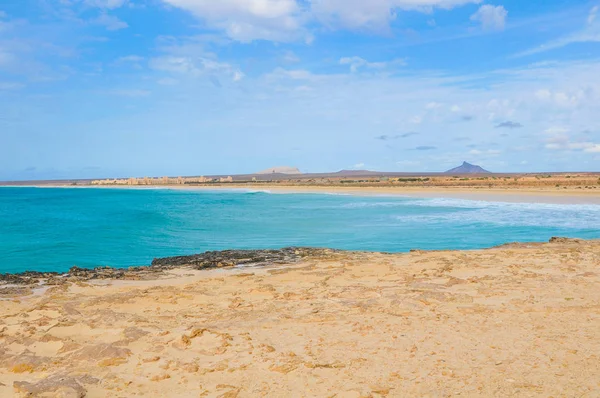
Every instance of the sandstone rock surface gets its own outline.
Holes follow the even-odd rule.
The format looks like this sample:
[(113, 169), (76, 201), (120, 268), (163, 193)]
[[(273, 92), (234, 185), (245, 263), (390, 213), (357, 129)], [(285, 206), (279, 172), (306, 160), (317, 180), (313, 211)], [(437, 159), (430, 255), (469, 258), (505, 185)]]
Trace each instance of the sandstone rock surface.
[[(0, 299), (0, 397), (125, 397), (140, 396), (207, 397), (334, 396), (341, 397), (454, 396), (595, 397), (600, 389), (600, 242), (553, 239), (552, 243), (509, 245), (488, 250), (461, 252), (444, 251), (397, 254), (294, 250), (274, 259), (267, 252), (254, 258), (262, 267), (227, 267), (199, 270), (187, 259), (178, 266), (166, 263), (140, 277), (84, 279), (79, 270), (62, 284), (41, 288), (31, 285)], [(224, 254), (211, 254), (202, 261), (226, 263)], [(248, 260), (248, 253), (238, 253), (231, 261)]]

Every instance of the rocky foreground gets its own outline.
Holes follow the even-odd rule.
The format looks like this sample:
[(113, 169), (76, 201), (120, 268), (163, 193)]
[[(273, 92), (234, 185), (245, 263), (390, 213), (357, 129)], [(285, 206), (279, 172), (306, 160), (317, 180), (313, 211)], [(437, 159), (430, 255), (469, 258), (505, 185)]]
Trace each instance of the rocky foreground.
[(99, 269), (96, 276), (77, 270), (67, 275), (7, 276), (0, 290), (0, 396), (77, 397), (119, 397), (142, 396), (188, 397), (305, 396), (330, 397), (430, 396), (598, 396), (600, 380), (600, 242), (556, 239), (547, 244), (515, 244), (482, 251), (462, 252), (418, 252), (393, 255), (290, 248), (249, 258), (248, 253), (234, 252), (159, 260), (151, 267), (125, 271), (118, 279), (107, 276), (112, 271)]

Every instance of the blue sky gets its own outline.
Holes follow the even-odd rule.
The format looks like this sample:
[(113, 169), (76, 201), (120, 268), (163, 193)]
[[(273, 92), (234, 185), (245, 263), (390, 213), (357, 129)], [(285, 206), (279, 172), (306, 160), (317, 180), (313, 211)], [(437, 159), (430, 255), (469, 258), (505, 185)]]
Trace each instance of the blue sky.
[(296, 166), (306, 173), (354, 168), (393, 171), (443, 171), (466, 160), (496, 171), (600, 171), (600, 1), (571, 0), (219, 0), (0, 0), (0, 179), (90, 178), (115, 176), (227, 174), (252, 172), (278, 165)]

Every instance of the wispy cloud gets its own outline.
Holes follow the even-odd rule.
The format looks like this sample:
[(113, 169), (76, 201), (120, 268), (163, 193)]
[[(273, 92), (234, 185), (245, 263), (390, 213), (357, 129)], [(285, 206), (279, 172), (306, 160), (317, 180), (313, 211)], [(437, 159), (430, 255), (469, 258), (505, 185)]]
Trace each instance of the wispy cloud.
[(565, 151), (578, 151), (586, 153), (600, 153), (600, 143), (585, 141), (574, 139), (568, 134), (570, 130), (560, 127), (553, 127), (545, 131), (545, 134), (549, 135), (546, 141), (545, 148), (550, 150)]
[(480, 0), (369, 0), (309, 0), (308, 2), (311, 6), (309, 11), (312, 16), (330, 29), (368, 30), (378, 32), (387, 32), (390, 24), (402, 10), (408, 10), (429, 13), (435, 8), (450, 9), (468, 4), (480, 3)]
[(91, 20), (91, 23), (94, 24), (104, 26), (107, 30), (111, 31), (115, 31), (128, 28), (129, 26), (128, 24), (115, 16), (104, 13), (96, 18)]
[(599, 11), (599, 6), (594, 6), (589, 12), (586, 18), (583, 29), (549, 42), (537, 47), (515, 54), (513, 57), (522, 57), (557, 49), (576, 43), (591, 42), (600, 42), (600, 23), (597, 18), (597, 15)]
[(396, 66), (405, 66), (407, 62), (403, 59), (395, 59), (391, 61), (375, 62), (369, 62), (363, 58), (356, 56), (351, 57), (344, 57), (340, 59), (339, 63), (342, 65), (349, 65), (351, 72), (355, 73), (362, 69), (378, 69), (380, 70)]
[(155, 57), (150, 62), (150, 67), (158, 71), (163, 71), (172, 73), (185, 75), (190, 77), (209, 76), (216, 74), (221, 74), (227, 76), (233, 81), (239, 81), (245, 76), (240, 70), (227, 63), (220, 62), (216, 60), (203, 57), (190, 57), (168, 56)]

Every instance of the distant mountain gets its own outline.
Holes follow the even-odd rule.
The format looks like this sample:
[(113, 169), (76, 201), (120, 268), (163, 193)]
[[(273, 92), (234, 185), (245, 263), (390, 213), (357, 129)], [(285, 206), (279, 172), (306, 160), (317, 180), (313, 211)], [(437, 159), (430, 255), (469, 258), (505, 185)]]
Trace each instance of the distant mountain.
[(343, 176), (365, 176), (377, 174), (377, 172), (370, 171), (366, 170), (342, 170), (332, 174)]
[(445, 172), (445, 174), (488, 174), (492, 172), (486, 170), (481, 167), (480, 166), (471, 164), (465, 161), (461, 166), (451, 169)]
[(278, 166), (276, 167), (271, 168), (255, 173), (260, 175), (269, 174), (287, 174), (291, 175), (302, 174), (299, 169), (295, 167), (285, 166)]

